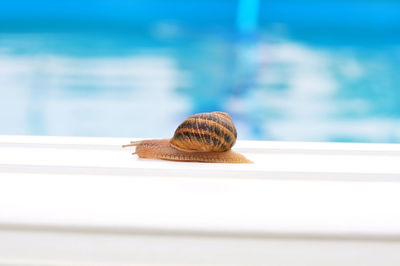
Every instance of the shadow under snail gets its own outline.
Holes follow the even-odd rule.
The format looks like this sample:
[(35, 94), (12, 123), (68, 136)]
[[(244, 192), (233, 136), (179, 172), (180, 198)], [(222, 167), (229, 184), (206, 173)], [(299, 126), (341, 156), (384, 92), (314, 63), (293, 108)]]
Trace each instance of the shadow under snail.
[(133, 141), (129, 144), (121, 146), (123, 147), (136, 146), (136, 151), (132, 154), (136, 154), (141, 158), (158, 159), (176, 161), (201, 162), (224, 163), (253, 163), (242, 155), (231, 150), (231, 147), (235, 144), (237, 136), (237, 132), (235, 127), (229, 114), (222, 112), (212, 112), (210, 113), (200, 113), (190, 116), (179, 125), (171, 139), (157, 139), (137, 141)]

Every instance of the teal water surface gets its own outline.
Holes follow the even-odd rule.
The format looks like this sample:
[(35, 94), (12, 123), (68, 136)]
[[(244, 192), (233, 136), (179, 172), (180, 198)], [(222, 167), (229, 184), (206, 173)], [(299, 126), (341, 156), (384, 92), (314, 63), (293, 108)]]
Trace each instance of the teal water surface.
[(293, 27), (278, 24), (264, 25), (257, 34), (241, 35), (228, 30), (217, 29), (206, 31), (186, 28), (174, 22), (162, 22), (150, 27), (116, 31), (106, 30), (61, 31), (57, 25), (45, 31), (4, 30), (0, 32), (0, 134), (136, 137), (170, 137), (177, 126), (186, 116), (199, 112), (222, 110), (231, 113), (239, 133), (239, 139), (372, 142), (400, 142), (400, 42), (397, 28), (388, 29), (338, 28), (325, 29)]

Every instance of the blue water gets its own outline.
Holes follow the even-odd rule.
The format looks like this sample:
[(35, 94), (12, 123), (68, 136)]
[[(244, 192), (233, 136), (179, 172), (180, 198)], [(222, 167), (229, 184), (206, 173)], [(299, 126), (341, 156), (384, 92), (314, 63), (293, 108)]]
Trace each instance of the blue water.
[(222, 110), (231, 114), (238, 130), (239, 139), (372, 142), (400, 142), (400, 24), (390, 21), (383, 25), (366, 25), (362, 20), (349, 26), (338, 24), (333, 25), (327, 20), (322, 24), (306, 22), (302, 24), (265, 22), (253, 33), (238, 32), (229, 27), (199, 27), (170, 20), (157, 21), (145, 24), (120, 25), (88, 23), (68, 25), (64, 22), (43, 23), (36, 19), (33, 24), (15, 21), (0, 23), (0, 134), (132, 137), (170, 137), (177, 126), (185, 117), (197, 112)]

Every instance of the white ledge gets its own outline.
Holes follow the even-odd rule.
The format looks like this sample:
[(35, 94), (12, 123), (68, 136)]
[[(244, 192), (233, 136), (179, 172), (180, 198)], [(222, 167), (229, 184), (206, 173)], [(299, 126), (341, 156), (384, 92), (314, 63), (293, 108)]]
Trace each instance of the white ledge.
[(239, 141), (235, 149), (253, 160), (255, 164), (222, 164), (186, 163), (139, 159), (131, 155), (129, 150), (123, 150), (120, 146), (130, 140), (122, 138), (96, 138), (0, 136), (0, 179), (3, 184), (0, 188), (0, 226), (41, 226), (119, 228), (126, 230), (159, 230), (205, 232), (225, 232), (243, 234), (287, 234), (336, 236), (341, 235), (389, 237), (400, 237), (400, 213), (395, 203), (400, 201), (400, 165), (399, 161), (400, 145), (386, 144), (304, 143)]
[[(376, 242), (364, 250), (378, 247), (376, 243), (387, 243), (363, 259), (363, 265), (381, 265), (381, 257), (387, 257), (389, 262), (400, 261), (398, 250), (400, 241), (400, 165), (399, 160), (400, 144), (360, 144), (239, 141), (234, 149), (252, 160), (255, 164), (225, 164), (185, 163), (139, 159), (120, 147), (132, 139), (122, 138), (99, 138), (0, 136), (0, 240), (0, 264), (15, 265), (78, 265), (78, 258), (87, 258), (84, 247), (74, 247), (70, 234), (78, 234), (73, 238), (105, 252), (96, 253), (98, 261), (114, 263), (123, 255), (128, 264), (141, 262), (128, 247), (141, 250), (151, 264), (156, 265), (157, 251), (164, 250), (163, 260), (185, 265), (204, 260), (203, 253), (214, 254), (210, 263), (232, 263), (244, 258), (255, 266), (281, 261), (282, 244), (289, 253), (296, 254), (299, 245), (309, 257), (295, 257), (296, 265), (310, 265), (318, 261), (312, 249), (307, 251), (309, 242), (299, 242), (299, 239), (317, 241), (320, 255), (319, 265), (325, 261), (325, 255), (331, 259), (337, 257), (338, 251), (348, 258), (347, 250), (362, 250), (362, 246), (356, 244), (350, 247), (336, 244), (338, 240)], [(173, 252), (183, 245), (198, 251), (190, 253), (191, 262), (184, 254)], [(59, 254), (69, 254), (71, 261), (59, 260)], [(45, 241), (50, 238), (61, 244), (57, 248)], [(228, 257), (221, 257), (215, 252), (222, 247)], [(265, 249), (270, 250), (272, 256), (266, 259), (263, 255)], [(165, 241), (172, 247), (166, 252)], [(338, 259), (337, 264), (346, 265), (343, 260)], [(34, 251), (22, 254), (21, 249)], [(229, 239), (236, 239), (234, 247)]]

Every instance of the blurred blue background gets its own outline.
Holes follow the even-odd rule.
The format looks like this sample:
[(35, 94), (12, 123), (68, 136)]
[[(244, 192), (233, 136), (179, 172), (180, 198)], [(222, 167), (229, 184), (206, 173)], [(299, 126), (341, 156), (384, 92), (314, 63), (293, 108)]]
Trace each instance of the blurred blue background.
[(238, 129), (239, 139), (371, 142), (400, 142), (400, 1), (341, 1), (200, 0), (160, 0), (138, 1), (117, 0), (77, 1), (16, 0), (2, 2), (0, 10), (0, 134), (133, 137), (170, 137), (179, 123), (192, 113), (220, 110), (230, 113)]

